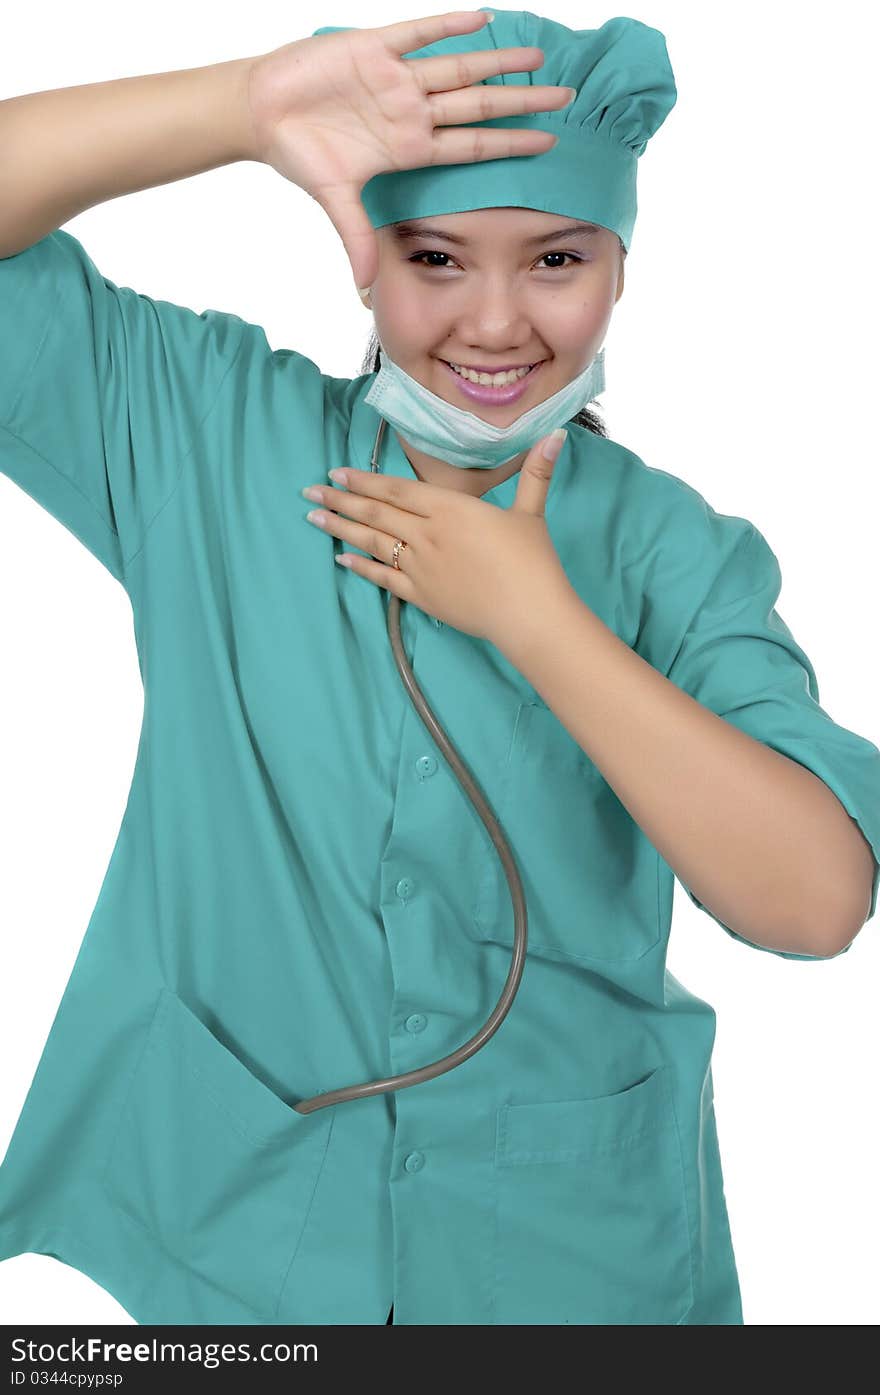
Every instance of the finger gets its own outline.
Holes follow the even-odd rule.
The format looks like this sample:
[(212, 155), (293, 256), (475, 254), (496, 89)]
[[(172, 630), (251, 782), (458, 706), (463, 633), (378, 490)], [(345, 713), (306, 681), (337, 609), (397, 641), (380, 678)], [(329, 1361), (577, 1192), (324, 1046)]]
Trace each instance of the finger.
[(414, 79), (425, 93), (464, 88), (488, 78), (508, 73), (527, 72), (544, 65), (544, 51), (535, 45), (499, 49), (491, 48), (459, 54), (416, 58), (405, 60)]
[(320, 525), (327, 531), (351, 540), (355, 545), (368, 551), (385, 561), (396, 538), (404, 538), (411, 541), (418, 525), (414, 522), (418, 516), (381, 498), (361, 496), (354, 492), (324, 486), (317, 492), (324, 518)]
[[(337, 481), (343, 488), (357, 494), (379, 499), (409, 513), (428, 517), (437, 506), (437, 497), (446, 494), (439, 487), (420, 480), (409, 480), (398, 476), (348, 467)], [(327, 503), (341, 512), (347, 511), (344, 497), (340, 500), (336, 490)]]
[(320, 203), (338, 232), (351, 265), (355, 286), (358, 291), (371, 287), (378, 273), (379, 257), (375, 230), (361, 200), (359, 190), (352, 184), (339, 183), (322, 185)]
[(482, 12), (470, 10), (447, 12), (377, 27), (373, 30), (380, 35), (387, 46), (401, 55), (441, 40), (446, 37), (475, 31), (483, 27), (488, 21), (488, 15)]
[[(411, 580), (402, 569), (363, 557), (359, 554), (351, 554), (337, 553), (335, 561), (398, 596), (405, 601), (412, 601), (415, 590)], [(340, 558), (344, 556), (351, 559), (346, 563), (340, 563)]]
[(567, 438), (566, 428), (559, 428), (537, 441), (528, 454), (521, 468), (514, 504), (517, 510), (539, 515), (544, 514), (552, 476), (556, 463)]
[(432, 139), (432, 147), (435, 152), (433, 165), (447, 165), (515, 156), (536, 155), (552, 149), (558, 141), (558, 137), (549, 132), (535, 129), (449, 127), (436, 129)]
[[(387, 532), (383, 524), (374, 526), (372, 517), (369, 524), (352, 521), (349, 516), (341, 517), (328, 508), (322, 509), (323, 523), (314, 517), (311, 521), (325, 533), (340, 539), (344, 545), (358, 548), (388, 565), (392, 564), (394, 546), (399, 537), (402, 541), (410, 531), (404, 523), (402, 532), (396, 532), (394, 520), (387, 522)], [(367, 506), (372, 509), (384, 507), (371, 502)], [(408, 547), (412, 546), (410, 537), (406, 537)]]
[(507, 86), (480, 85), (451, 92), (427, 96), (434, 126), (449, 125), (460, 125), (546, 110), (557, 110), (570, 104), (574, 89), (558, 86), (511, 85)]

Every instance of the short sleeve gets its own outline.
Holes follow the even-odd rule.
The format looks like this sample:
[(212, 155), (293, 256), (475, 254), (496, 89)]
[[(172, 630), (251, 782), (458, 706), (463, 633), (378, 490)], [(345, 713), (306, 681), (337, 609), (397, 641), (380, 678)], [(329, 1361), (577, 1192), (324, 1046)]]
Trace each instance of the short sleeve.
[(199, 314), (188, 308), (149, 297), (104, 278), (76, 238), (59, 229), (0, 265), (0, 469), (73, 533), (124, 584), (127, 563), (141, 547), (151, 523), (173, 491), (187, 456), (243, 341), (245, 321), (211, 309)]
[[(875, 858), (869, 920), (875, 912), (880, 879), (880, 750), (871, 742), (833, 721), (821, 706), (815, 668), (775, 608), (781, 586), (780, 564), (765, 539), (749, 521), (709, 510), (713, 540), (711, 552), (717, 558), (708, 587), (687, 628), (666, 676), (687, 693), (745, 733), (802, 765), (826, 783), (865, 837)], [(684, 886), (690, 899), (737, 940), (787, 959), (840, 957), (803, 955), (756, 945), (721, 922)]]

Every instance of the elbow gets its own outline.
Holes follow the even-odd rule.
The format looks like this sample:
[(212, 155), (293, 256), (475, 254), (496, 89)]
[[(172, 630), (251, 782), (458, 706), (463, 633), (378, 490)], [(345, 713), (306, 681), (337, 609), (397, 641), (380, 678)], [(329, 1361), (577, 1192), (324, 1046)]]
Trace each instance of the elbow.
[(831, 959), (843, 954), (849, 949), (859, 930), (852, 932), (825, 942), (823, 948), (817, 951), (818, 956), (822, 958)]
[[(815, 911), (811, 918), (814, 940), (820, 947), (816, 952), (825, 957), (834, 957), (846, 951), (865, 924), (871, 913), (875, 864), (873, 852), (861, 833), (859, 839), (859, 867), (845, 874), (839, 870), (833, 877), (830, 890), (825, 898), (825, 909), (822, 923), (816, 924)], [(854, 897), (851, 891), (854, 886), (859, 893)], [(820, 904), (818, 894), (814, 900), (814, 906)], [(849, 887), (849, 895), (843, 895)]]
[(850, 907), (848, 913), (825, 917), (821, 925), (813, 927), (813, 942), (817, 947), (812, 952), (822, 957), (833, 958), (845, 952), (850, 946), (866, 922), (870, 908), (870, 896), (867, 907), (862, 905), (855, 914)]

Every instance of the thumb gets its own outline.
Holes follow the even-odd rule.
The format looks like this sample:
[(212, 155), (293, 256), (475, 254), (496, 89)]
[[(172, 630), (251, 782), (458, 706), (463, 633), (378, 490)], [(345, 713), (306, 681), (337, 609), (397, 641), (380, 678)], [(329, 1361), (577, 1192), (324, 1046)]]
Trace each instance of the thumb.
[(378, 248), (375, 230), (364, 207), (358, 190), (352, 184), (338, 184), (322, 187), (319, 201), (339, 234), (352, 268), (356, 290), (365, 290), (372, 286), (378, 274)]
[(567, 430), (563, 427), (559, 427), (536, 442), (529, 452), (521, 468), (519, 482), (513, 506), (530, 513), (543, 515), (555, 463), (567, 438)]

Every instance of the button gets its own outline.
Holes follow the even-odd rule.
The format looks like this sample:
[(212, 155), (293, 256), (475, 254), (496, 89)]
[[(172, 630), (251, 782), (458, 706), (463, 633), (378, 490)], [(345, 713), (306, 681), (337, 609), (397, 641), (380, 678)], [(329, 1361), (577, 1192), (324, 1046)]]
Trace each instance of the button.
[(405, 1026), (408, 1031), (412, 1033), (418, 1033), (424, 1030), (427, 1024), (427, 1019), (425, 1015), (417, 1013), (409, 1016), (405, 1021)]
[(412, 1172), (420, 1170), (424, 1165), (425, 1160), (423, 1153), (417, 1151), (408, 1155), (405, 1161), (404, 1165), (407, 1171)]
[(396, 893), (400, 899), (404, 900), (411, 895), (414, 889), (414, 884), (411, 878), (401, 878), (396, 885)]
[(416, 761), (415, 765), (420, 778), (428, 778), (436, 772), (437, 768), (437, 762), (436, 758), (429, 754), (420, 756)]

